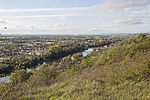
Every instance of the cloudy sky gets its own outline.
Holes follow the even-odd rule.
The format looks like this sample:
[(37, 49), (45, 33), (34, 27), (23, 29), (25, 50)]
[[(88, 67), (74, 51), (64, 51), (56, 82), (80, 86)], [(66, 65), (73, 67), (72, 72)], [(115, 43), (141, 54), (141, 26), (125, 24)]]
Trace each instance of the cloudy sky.
[(7, 27), (7, 31), (6, 29), (3, 34), (90, 34), (113, 33), (125, 33), (150, 32), (150, 0), (0, 0), (0, 31), (1, 31), (5, 28), (3, 27)]

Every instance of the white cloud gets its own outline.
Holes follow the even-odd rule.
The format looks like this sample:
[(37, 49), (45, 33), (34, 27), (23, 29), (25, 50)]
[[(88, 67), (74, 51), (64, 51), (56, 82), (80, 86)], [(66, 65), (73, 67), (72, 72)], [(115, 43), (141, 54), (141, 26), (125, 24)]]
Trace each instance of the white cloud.
[[(0, 15), (1, 13), (0, 19), (6, 19), (4, 20), (0, 20), (0, 23), (6, 24), (8, 26), (8, 30), (7, 31), (19, 33), (42, 33), (75, 33), (79, 34), (84, 33), (88, 33), (117, 32), (139, 32), (148, 30), (149, 28), (148, 21), (149, 23), (150, 10), (149, 13), (149, 17), (148, 14), (148, 10), (150, 6), (150, 0), (102, 0), (104, 1), (99, 4), (94, 6), (88, 7), (79, 7), (57, 8), (46, 8), (24, 9), (0, 9)], [(45, 2), (47, 0), (41, 0), (41, 2)], [(56, 1), (58, 0), (54, 0), (54, 2)], [(138, 27), (142, 27), (142, 29), (140, 28)]]
[(69, 25), (64, 23), (55, 24), (51, 25), (40, 25), (26, 24), (21, 24), (23, 25), (19, 24), (16, 23), (16, 25), (11, 26), (11, 24), (8, 26), (10, 30), (19, 30), (26, 31), (24, 30), (28, 31), (35, 30), (33, 31), (37, 30), (41, 30), (46, 31), (44, 30), (54, 31), (63, 30), (69, 27)]
[(87, 30), (90, 32), (100, 32), (101, 31), (100, 28), (91, 28)]
[(62, 16), (61, 18), (60, 16), (60, 19), (65, 20), (69, 17), (66, 16)]
[(93, 9), (104, 11), (114, 11), (118, 10), (129, 11), (134, 8), (147, 7), (145, 6), (150, 5), (150, 0), (104, 0), (104, 2), (100, 4), (93, 6)]
[(49, 30), (58, 31), (62, 31), (68, 28), (70, 26), (68, 24), (62, 23), (58, 23), (60, 24), (56, 24), (49, 26), (51, 27), (45, 27)]
[(0, 24), (7, 24), (8, 22), (4, 20), (1, 19), (0, 22)]
[(91, 8), (89, 7), (73, 7), (75, 8), (71, 7), (73, 8), (42, 8), (28, 9), (0, 9), (0, 13), (13, 13), (26, 12), (40, 12), (53, 11), (61, 11), (66, 10), (67, 11), (72, 10), (70, 11), (79, 10), (88, 10)]
[(130, 8), (124, 8), (125, 13), (126, 12), (128, 12), (132, 9)]
[(36, 27), (32, 25), (28, 27), (32, 28), (30, 29), (34, 29)]
[(13, 19), (26, 18), (43, 18), (56, 17), (64, 18), (76, 16), (87, 16), (90, 14), (77, 14), (79, 13), (75, 14), (73, 13), (71, 14), (58, 14), (44, 15), (33, 15), (19, 16), (1, 16), (1, 18), (9, 19)]
[(54, 24), (55, 27), (67, 27), (68, 25), (64, 23), (60, 23), (62, 24)]
[(128, 18), (117, 20), (116, 19), (115, 24), (118, 24), (129, 25), (142, 24), (144, 23), (141, 18), (142, 17), (133, 16), (129, 16)]

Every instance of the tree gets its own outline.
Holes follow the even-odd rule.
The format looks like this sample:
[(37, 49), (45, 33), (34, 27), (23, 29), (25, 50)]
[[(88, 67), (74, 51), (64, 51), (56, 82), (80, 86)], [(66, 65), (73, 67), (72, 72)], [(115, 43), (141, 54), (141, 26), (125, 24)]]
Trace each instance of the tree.
[(72, 56), (73, 57), (73, 61), (74, 63), (78, 63), (82, 60), (83, 56), (81, 52), (79, 53), (77, 53)]
[(58, 65), (58, 63), (57, 62), (53, 62), (52, 67), (53, 68), (57, 67)]
[(63, 58), (60, 63), (62, 69), (63, 68), (70, 68), (72, 63), (71, 55), (68, 56)]
[(20, 70), (15, 71), (15, 73), (11, 74), (10, 81), (10, 82), (14, 84), (14, 85), (18, 83), (22, 83), (23, 81), (27, 80), (29, 76), (27, 78), (27, 74), (25, 69)]
[(142, 40), (146, 38), (146, 35), (142, 34), (138, 34), (137, 36), (136, 34), (136, 38)]

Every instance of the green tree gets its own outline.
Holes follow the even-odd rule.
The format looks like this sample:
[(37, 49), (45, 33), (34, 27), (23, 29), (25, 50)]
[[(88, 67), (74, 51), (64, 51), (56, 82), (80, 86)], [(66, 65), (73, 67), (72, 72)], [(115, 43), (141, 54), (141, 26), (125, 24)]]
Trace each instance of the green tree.
[(15, 71), (15, 73), (11, 74), (10, 81), (11, 83), (15, 84), (20, 83), (28, 79), (29, 77), (27, 74), (26, 70), (24, 69), (20, 70)]
[(72, 63), (71, 55), (68, 56), (63, 58), (60, 63), (62, 69), (63, 68), (70, 68)]
[(146, 35), (142, 34), (138, 34), (137, 36), (136, 34), (136, 38), (142, 40), (146, 38)]
[(77, 53), (72, 56), (73, 58), (73, 62), (76, 63), (80, 63), (80, 62), (83, 58), (83, 56), (81, 52), (79, 53)]

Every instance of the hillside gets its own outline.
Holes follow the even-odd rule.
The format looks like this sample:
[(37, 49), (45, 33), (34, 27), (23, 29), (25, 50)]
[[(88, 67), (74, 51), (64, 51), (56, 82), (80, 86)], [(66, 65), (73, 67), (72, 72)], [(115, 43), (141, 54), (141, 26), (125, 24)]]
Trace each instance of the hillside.
[(122, 99), (126, 100), (135, 99), (150, 99), (150, 40), (150, 36), (140, 35), (135, 36), (137, 37), (127, 39), (117, 43), (116, 45), (108, 49), (104, 50), (98, 49), (93, 51), (86, 57), (84, 57), (79, 53), (73, 55), (73, 60), (70, 55), (64, 58), (59, 62), (54, 62), (50, 68), (47, 64), (43, 64), (41, 68), (37, 71), (33, 70), (27, 73), (24, 69), (17, 71), (11, 76), (10, 83), (6, 84), (1, 84), (0, 95), (2, 99), (11, 100), (19, 99), (28, 100), (87, 100), (118, 100)]

